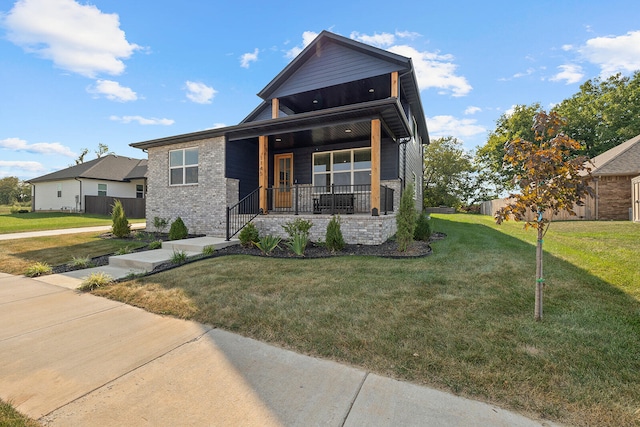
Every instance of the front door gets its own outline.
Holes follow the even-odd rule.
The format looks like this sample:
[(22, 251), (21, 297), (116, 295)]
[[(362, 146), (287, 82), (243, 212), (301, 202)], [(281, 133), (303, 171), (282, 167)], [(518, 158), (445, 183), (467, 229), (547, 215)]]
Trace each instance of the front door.
[(292, 196), (291, 191), (293, 183), (293, 154), (291, 153), (274, 155), (274, 202), (275, 208), (292, 208)]

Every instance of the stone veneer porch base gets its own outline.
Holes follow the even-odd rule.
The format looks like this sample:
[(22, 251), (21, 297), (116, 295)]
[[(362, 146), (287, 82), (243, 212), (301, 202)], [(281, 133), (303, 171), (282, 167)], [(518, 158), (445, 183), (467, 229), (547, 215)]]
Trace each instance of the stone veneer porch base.
[[(345, 242), (349, 244), (377, 245), (383, 243), (395, 234), (397, 230), (395, 212), (387, 215), (374, 216), (363, 214), (340, 215), (341, 229)], [(311, 221), (313, 225), (310, 230), (310, 241), (325, 241), (327, 226), (332, 216), (328, 215), (303, 214), (297, 215), (272, 213), (256, 217), (252, 222), (256, 225), (261, 236), (272, 235), (284, 238), (288, 237), (282, 226), (287, 223), (294, 221), (298, 218)]]

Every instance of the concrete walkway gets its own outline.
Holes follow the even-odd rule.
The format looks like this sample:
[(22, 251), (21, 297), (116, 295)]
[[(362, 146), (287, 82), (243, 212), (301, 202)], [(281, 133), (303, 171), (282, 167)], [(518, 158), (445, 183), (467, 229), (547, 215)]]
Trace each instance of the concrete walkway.
[[(113, 228), (110, 226), (97, 226), (93, 227), (82, 227), (65, 229), (45, 230), (29, 232), (14, 233), (0, 234), (0, 241), (4, 240), (8, 240), (28, 238), (44, 236), (54, 236), (66, 234), (74, 234), (88, 232), (104, 232), (109, 231)], [(131, 225), (131, 230), (146, 229), (146, 223), (136, 223)]]
[[(194, 322), (156, 315), (125, 304), (73, 291), (82, 280), (69, 274), (32, 279), (0, 273), (0, 399), (12, 403), (18, 410), (48, 426), (313, 426), (503, 426), (525, 427), (558, 425), (550, 422), (536, 421), (491, 405), (466, 399), (428, 388), (379, 376), (353, 367), (302, 355)], [(128, 274), (128, 265), (115, 268), (116, 274)], [(194, 250), (212, 242), (201, 240), (188, 250)]]

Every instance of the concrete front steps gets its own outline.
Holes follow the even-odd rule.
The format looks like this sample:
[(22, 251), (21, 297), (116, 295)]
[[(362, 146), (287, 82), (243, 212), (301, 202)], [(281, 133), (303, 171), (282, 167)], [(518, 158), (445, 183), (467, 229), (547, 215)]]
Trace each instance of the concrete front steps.
[(60, 274), (43, 276), (36, 279), (43, 282), (74, 289), (78, 287), (84, 279), (95, 273), (104, 273), (115, 279), (121, 279), (131, 275), (144, 274), (149, 272), (159, 265), (171, 261), (175, 252), (183, 252), (189, 257), (201, 254), (205, 248), (210, 246), (217, 250), (232, 245), (239, 244), (239, 240), (233, 238), (230, 242), (220, 238), (206, 236), (197, 238), (162, 242), (162, 249), (151, 250), (122, 255), (110, 256), (108, 265), (93, 268), (78, 270)]

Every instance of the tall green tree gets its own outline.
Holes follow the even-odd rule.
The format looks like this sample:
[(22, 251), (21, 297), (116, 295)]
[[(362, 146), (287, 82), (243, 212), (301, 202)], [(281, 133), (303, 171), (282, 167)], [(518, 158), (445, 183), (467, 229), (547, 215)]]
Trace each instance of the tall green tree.
[(640, 70), (629, 77), (618, 74), (614, 75), (604, 80), (597, 78), (589, 80), (580, 86), (580, 91), (562, 102), (553, 109), (567, 121), (562, 130), (569, 136), (582, 144), (582, 152), (589, 157), (594, 157), (618, 145), (623, 142), (640, 134)]
[(474, 169), (472, 163), (470, 154), (463, 149), (462, 143), (455, 138), (450, 136), (436, 139), (431, 141), (424, 151), (424, 206), (438, 206), (442, 205), (458, 207), (463, 203), (463, 196), (465, 185)]
[(491, 181), (496, 188), (498, 193), (514, 189), (513, 178), (516, 173), (511, 165), (504, 163), (505, 145), (511, 141), (519, 138), (532, 141), (535, 136), (532, 127), (535, 115), (541, 111), (540, 103), (534, 103), (530, 105), (516, 105), (512, 112), (502, 114), (497, 121), (495, 129), (490, 133), (486, 144), (477, 150), (474, 160), (480, 170), (487, 174), (485, 179)]
[(19, 179), (16, 177), (6, 177), (1, 179), (0, 180), (0, 204), (7, 205), (11, 204), (18, 200), (18, 196), (20, 192), (19, 187)]
[(520, 137), (506, 144), (504, 161), (516, 171), (515, 178), (519, 192), (510, 196), (511, 202), (496, 212), (495, 217), (497, 223), (512, 219), (525, 222), (525, 229), (532, 228), (537, 229), (535, 303), (534, 318), (538, 321), (543, 319), (543, 292), (544, 286), (543, 263), (543, 239), (554, 215), (564, 210), (574, 216), (573, 205), (583, 205), (587, 195), (593, 193), (588, 186), (588, 176), (587, 157), (575, 154), (582, 147), (579, 142), (560, 132), (566, 122), (555, 112), (547, 114), (543, 111), (536, 115), (534, 127), (535, 137), (531, 142)]

